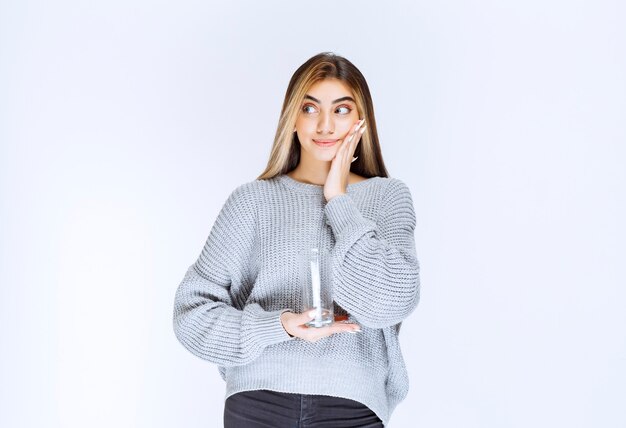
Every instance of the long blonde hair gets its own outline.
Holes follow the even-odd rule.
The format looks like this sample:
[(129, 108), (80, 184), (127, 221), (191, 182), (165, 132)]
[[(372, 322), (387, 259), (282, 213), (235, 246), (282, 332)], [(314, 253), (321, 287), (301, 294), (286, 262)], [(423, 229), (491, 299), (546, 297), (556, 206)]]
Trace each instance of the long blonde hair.
[(299, 163), (301, 149), (297, 134), (293, 132), (304, 96), (312, 85), (324, 79), (333, 78), (343, 81), (353, 92), (360, 120), (365, 116), (367, 127), (355, 151), (355, 155), (359, 158), (351, 164), (351, 172), (368, 178), (376, 176), (389, 177), (383, 161), (378, 138), (372, 100), (366, 80), (360, 71), (348, 59), (330, 52), (322, 52), (310, 58), (298, 68), (291, 78), (286, 92), (274, 141), (266, 168), (257, 179), (267, 179), (292, 171)]

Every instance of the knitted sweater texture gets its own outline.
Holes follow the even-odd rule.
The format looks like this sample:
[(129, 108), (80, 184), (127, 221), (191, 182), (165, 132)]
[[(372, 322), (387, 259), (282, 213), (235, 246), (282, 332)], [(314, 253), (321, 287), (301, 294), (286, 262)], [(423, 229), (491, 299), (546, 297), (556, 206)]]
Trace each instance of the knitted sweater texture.
[[(173, 317), (174, 332), (181, 344), (193, 354), (216, 365), (226, 385), (225, 399), (240, 391), (266, 389), (284, 392), (328, 395), (352, 399), (365, 404), (387, 425), (394, 409), (407, 395), (409, 383), (398, 337), (402, 321), (417, 307), (420, 293), (419, 264), (416, 255), (414, 233), (416, 222), (411, 193), (403, 181), (395, 178), (373, 177), (347, 186), (347, 192), (326, 202), (322, 186), (300, 182), (284, 174), (269, 179), (243, 183), (230, 194), (218, 215), (199, 257), (188, 269), (175, 294)], [(360, 324), (362, 331), (358, 333), (337, 333), (313, 342), (290, 336), (281, 325), (280, 316), (284, 311), (303, 312), (297, 252), (306, 247), (317, 247), (330, 252), (335, 315), (348, 315), (348, 321)]]

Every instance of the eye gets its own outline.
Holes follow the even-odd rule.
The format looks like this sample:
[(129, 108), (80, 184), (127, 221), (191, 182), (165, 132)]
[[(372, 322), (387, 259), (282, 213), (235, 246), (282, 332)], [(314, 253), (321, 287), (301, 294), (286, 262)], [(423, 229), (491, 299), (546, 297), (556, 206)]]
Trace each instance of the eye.
[(348, 114), (353, 110), (350, 107), (346, 106), (340, 106), (336, 108), (338, 109), (336, 110), (344, 109), (345, 113), (342, 114)]
[[(313, 113), (315, 111), (315, 107), (313, 105), (309, 104), (302, 106), (302, 111), (305, 113)], [(307, 110), (307, 109), (311, 109), (312, 110)]]

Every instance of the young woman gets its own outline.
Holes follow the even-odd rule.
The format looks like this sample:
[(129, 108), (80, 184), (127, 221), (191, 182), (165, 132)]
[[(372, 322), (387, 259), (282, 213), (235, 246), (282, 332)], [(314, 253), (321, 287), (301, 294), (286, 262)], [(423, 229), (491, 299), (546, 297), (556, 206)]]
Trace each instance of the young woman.
[[(391, 413), (408, 392), (408, 377), (398, 339), (401, 323), (414, 310), (419, 301), (420, 279), (414, 239), (415, 217), (411, 194), (402, 180), (388, 177), (381, 154), (370, 92), (362, 73), (346, 58), (327, 52), (315, 55), (298, 68), (289, 82), (267, 168), (256, 180), (239, 185), (226, 200), (195, 263), (190, 266), (174, 297), (174, 330), (179, 341), (194, 355), (218, 365), (220, 375), (226, 382), (224, 427), (381, 427), (388, 423)], [(298, 272), (298, 250), (314, 246), (328, 250), (332, 264), (335, 323), (319, 328), (304, 325), (314, 317), (303, 311)]]

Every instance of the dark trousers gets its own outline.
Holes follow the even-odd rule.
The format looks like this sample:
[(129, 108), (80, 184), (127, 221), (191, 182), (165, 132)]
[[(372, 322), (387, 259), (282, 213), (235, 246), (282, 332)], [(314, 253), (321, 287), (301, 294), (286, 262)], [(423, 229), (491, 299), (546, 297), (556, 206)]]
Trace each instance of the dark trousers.
[(376, 414), (366, 406), (359, 402), (348, 399), (330, 396), (286, 393), (267, 390), (256, 390), (237, 393), (227, 398), (224, 409), (224, 428), (382, 428), (383, 424)]

